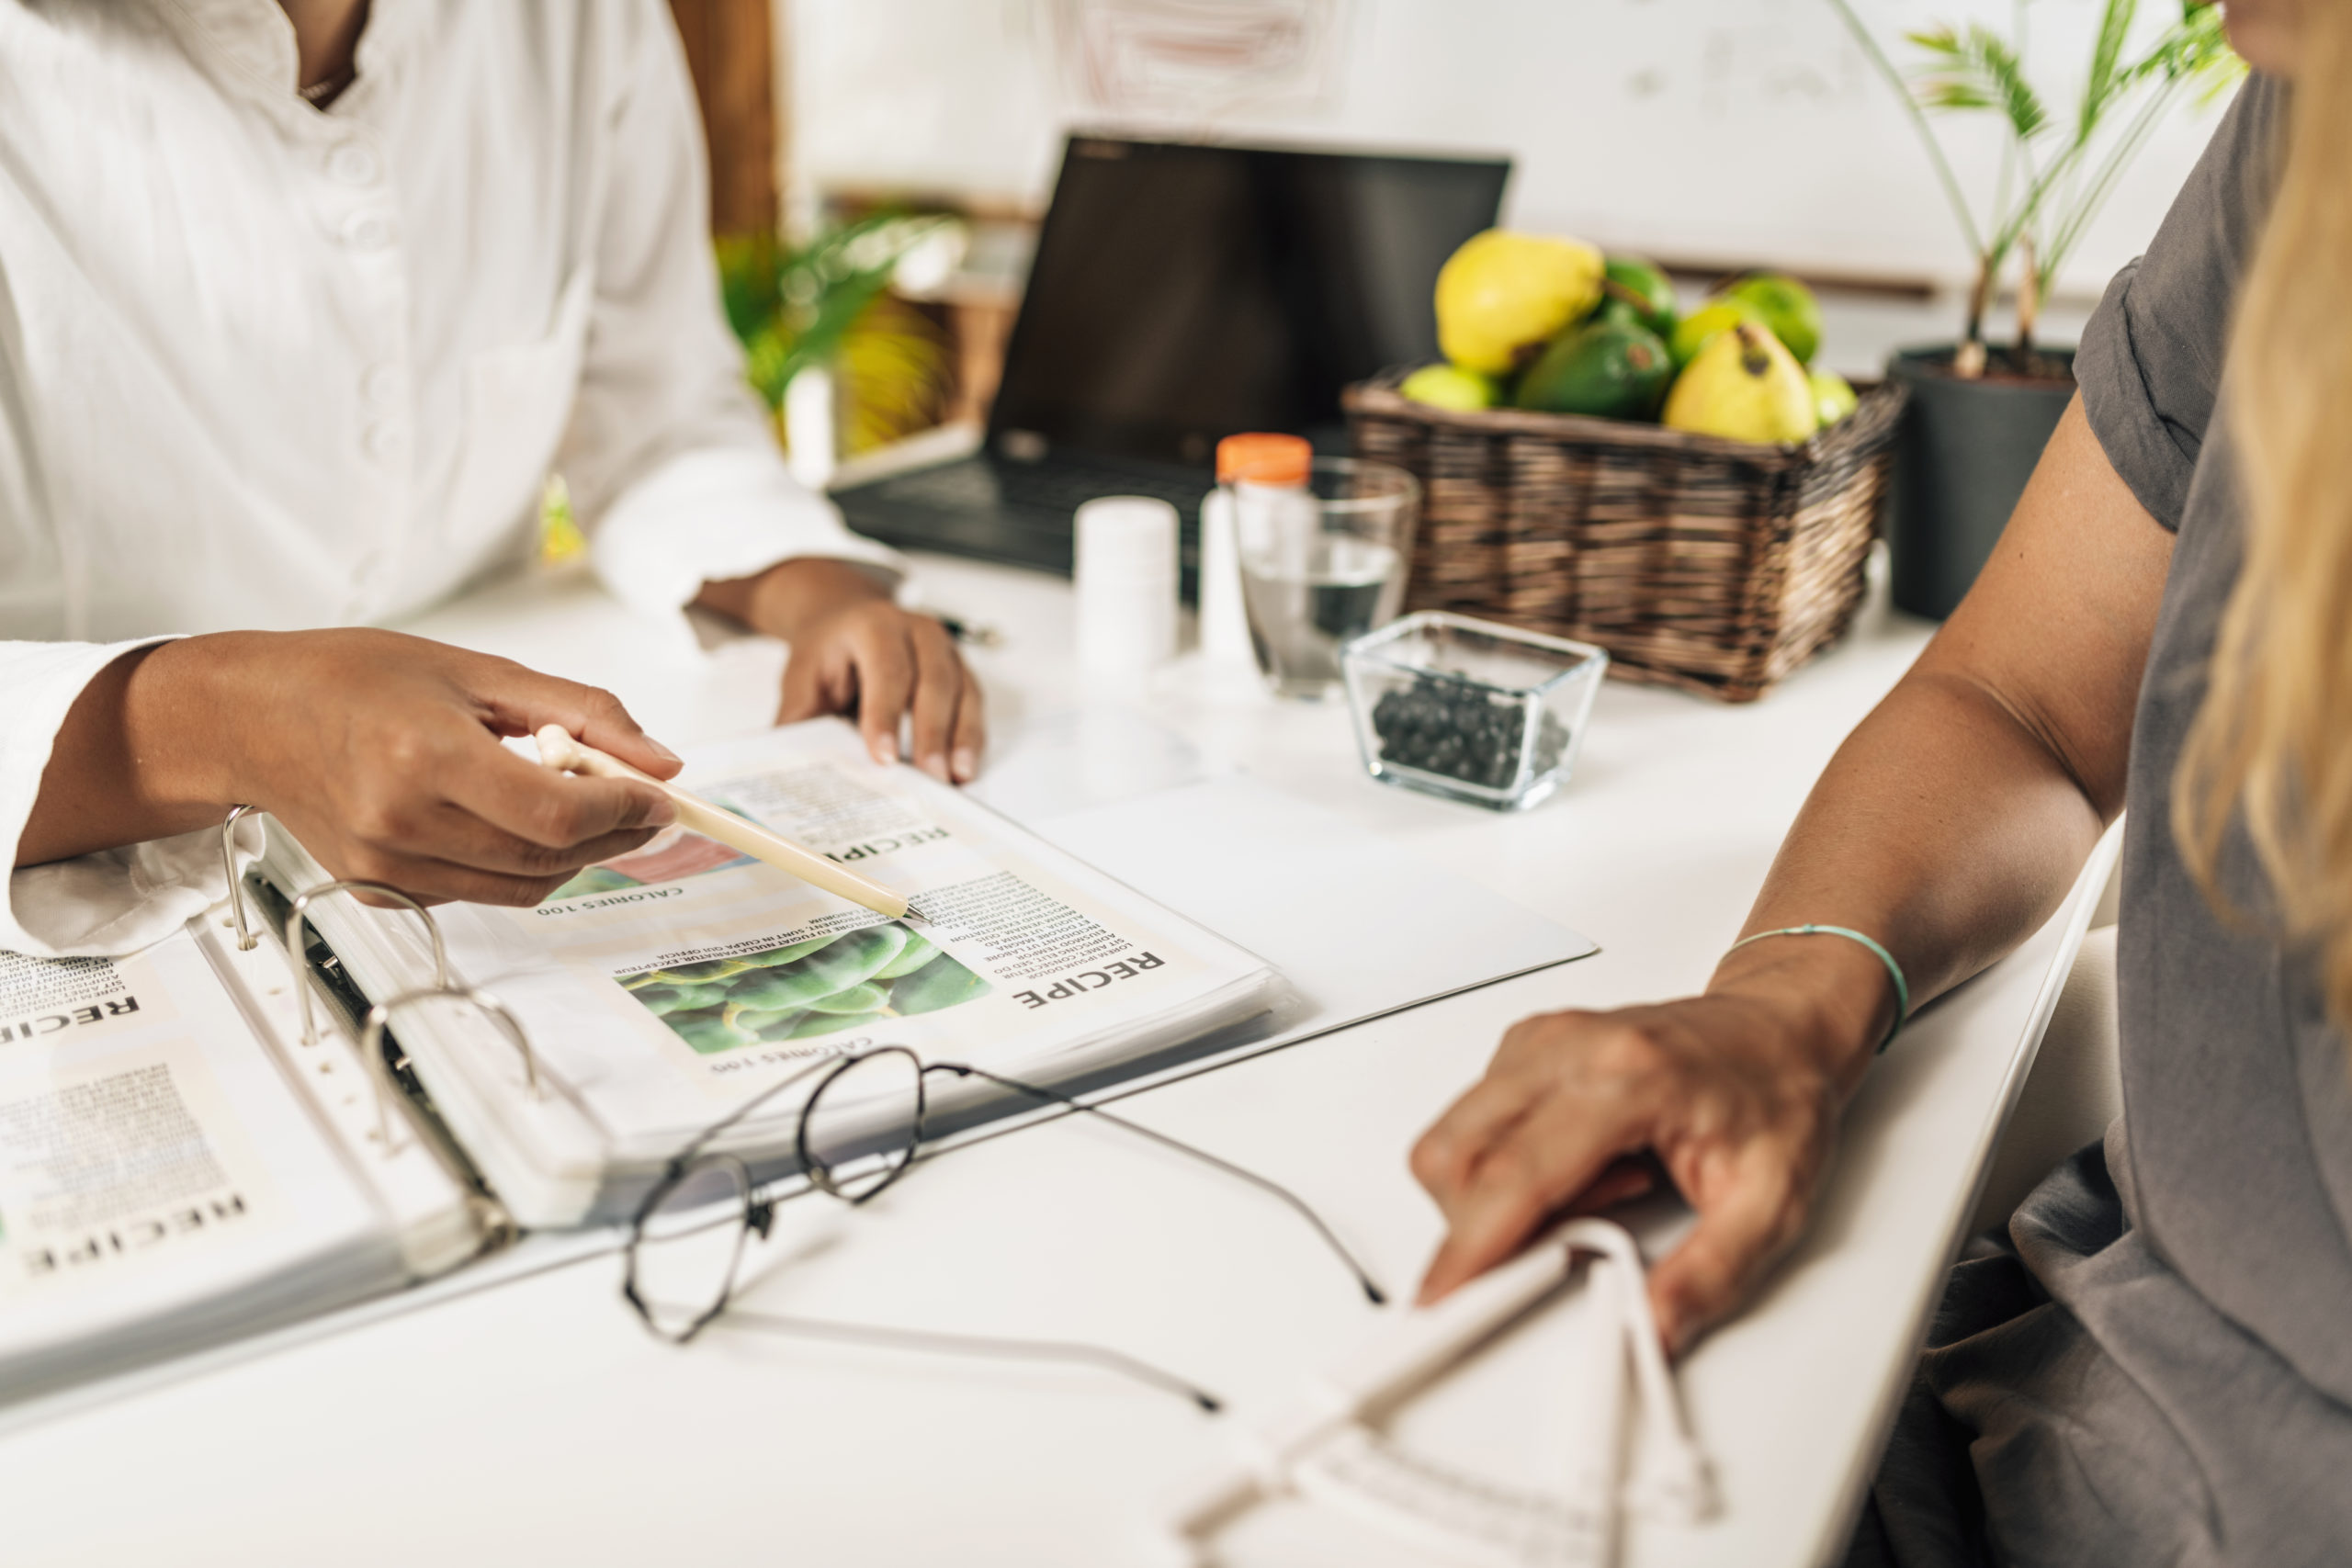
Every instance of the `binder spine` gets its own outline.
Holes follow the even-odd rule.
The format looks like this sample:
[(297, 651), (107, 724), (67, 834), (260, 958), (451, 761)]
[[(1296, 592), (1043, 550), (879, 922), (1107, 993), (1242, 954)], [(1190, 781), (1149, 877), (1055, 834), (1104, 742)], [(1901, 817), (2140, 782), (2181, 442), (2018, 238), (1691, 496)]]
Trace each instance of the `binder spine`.
[[(364, 893), (391, 900), (414, 913), (425, 928), (433, 954), (434, 984), (423, 995), (452, 989), (445, 943), (436, 920), (421, 902), (406, 893), (379, 882), (351, 879), (333, 881), (309, 888), (293, 897), (284, 923), (284, 944), (288, 955), (306, 953), (300, 941), (300, 927), (307, 910), (316, 899), (333, 893)], [(310, 986), (300, 987), (301, 1043), (306, 1046), (317, 1043)]]
[[(211, 942), (217, 966), (240, 993), (264, 1038), (271, 1041), (315, 1107), (379, 1190), (415, 1183), (414, 1162), (424, 1161), (439, 1182), (456, 1186), (465, 1223), (463, 1247), (445, 1232), (402, 1238), (413, 1270), (422, 1278), (510, 1244), (520, 1233), (507, 1210), (448, 1133), (401, 1057), (398, 1066), (387, 1059), (399, 1050), (384, 1026), (392, 1009), (376, 1008), (355, 988), (323, 939), (303, 940), (308, 908), (328, 893), (363, 891), (390, 898), (415, 912), (425, 924), (443, 981), (451, 979), (431, 914), (401, 891), (366, 883), (322, 884), (289, 899), (258, 875), (232, 884), (232, 908), (251, 898), (275, 942), (255, 941), (256, 952), (230, 953), (225, 942)], [(450, 993), (474, 1000), (470, 988), (452, 984), (421, 988), (412, 998)], [(328, 1028), (321, 1030), (315, 1006), (325, 1003)], [(505, 1011), (485, 997), (495, 1018)], [(371, 1031), (363, 1021), (382, 1013)], [(400, 1137), (402, 1125), (415, 1135)]]

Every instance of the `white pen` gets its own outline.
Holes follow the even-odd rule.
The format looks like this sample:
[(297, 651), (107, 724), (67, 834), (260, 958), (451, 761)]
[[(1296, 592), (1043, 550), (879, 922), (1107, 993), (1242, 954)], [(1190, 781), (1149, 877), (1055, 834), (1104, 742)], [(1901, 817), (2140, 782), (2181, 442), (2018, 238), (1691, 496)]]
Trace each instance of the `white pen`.
[(673, 802), (680, 825), (784, 871), (808, 883), (891, 919), (922, 919), (902, 895), (851, 871), (820, 853), (705, 800), (687, 790), (654, 777), (577, 739), (560, 726), (548, 725), (534, 735), (543, 764), (557, 771), (641, 782), (663, 792)]

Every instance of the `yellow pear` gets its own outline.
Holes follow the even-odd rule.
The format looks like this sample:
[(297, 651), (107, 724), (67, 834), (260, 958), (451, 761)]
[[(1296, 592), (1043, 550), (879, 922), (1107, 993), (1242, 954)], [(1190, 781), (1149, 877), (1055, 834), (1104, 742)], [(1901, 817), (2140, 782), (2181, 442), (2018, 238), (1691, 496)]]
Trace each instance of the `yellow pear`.
[(1510, 372), (1557, 333), (1593, 309), (1600, 296), (1605, 260), (1599, 249), (1572, 239), (1490, 230), (1469, 238), (1443, 265), (1435, 286), (1435, 307), (1440, 345), (1449, 361), (1465, 369), (1493, 376)]
[(1663, 423), (1673, 428), (1747, 442), (1778, 444), (1805, 441), (1815, 432), (1817, 420), (1813, 391), (1804, 369), (1769, 330), (1753, 321), (1740, 321), (1710, 340), (1674, 383), (1664, 410)]

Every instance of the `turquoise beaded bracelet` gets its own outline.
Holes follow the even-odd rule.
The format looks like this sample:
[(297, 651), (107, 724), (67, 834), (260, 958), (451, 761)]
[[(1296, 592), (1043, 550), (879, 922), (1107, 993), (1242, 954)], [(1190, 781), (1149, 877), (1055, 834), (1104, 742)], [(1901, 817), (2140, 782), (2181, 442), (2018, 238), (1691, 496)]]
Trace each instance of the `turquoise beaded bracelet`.
[(1878, 1049), (1883, 1054), (1904, 1027), (1909, 1011), (1909, 995), (1906, 976), (1894, 955), (1879, 942), (1858, 931), (1837, 925), (1809, 924), (1759, 932), (1734, 942), (1728, 952), (1770, 937), (1828, 934), (1845, 937), (1865, 947), (1885, 965), (1894, 988), (1896, 1005), (1893, 1023)]

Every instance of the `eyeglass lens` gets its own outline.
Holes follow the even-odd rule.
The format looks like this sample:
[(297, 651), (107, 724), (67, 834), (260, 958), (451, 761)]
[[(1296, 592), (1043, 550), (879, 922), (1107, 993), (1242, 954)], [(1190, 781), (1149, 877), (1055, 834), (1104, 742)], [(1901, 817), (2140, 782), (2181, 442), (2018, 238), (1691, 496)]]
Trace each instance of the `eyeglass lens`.
[(798, 1153), (803, 1170), (819, 1189), (854, 1204), (873, 1197), (907, 1170), (922, 1142), (925, 1100), (922, 1064), (912, 1052), (901, 1047), (884, 1047), (844, 1059), (821, 1079), (804, 1107), (798, 1123)]
[(649, 1325), (664, 1337), (682, 1341), (690, 1337), (724, 1306), (745, 1240), (751, 1201), (748, 1177), (742, 1164), (729, 1156), (700, 1157), (657, 1194), (639, 1223), (628, 1253), (628, 1290)]

